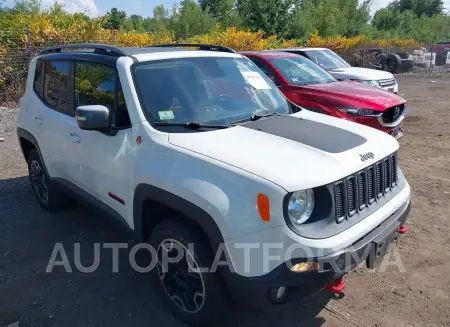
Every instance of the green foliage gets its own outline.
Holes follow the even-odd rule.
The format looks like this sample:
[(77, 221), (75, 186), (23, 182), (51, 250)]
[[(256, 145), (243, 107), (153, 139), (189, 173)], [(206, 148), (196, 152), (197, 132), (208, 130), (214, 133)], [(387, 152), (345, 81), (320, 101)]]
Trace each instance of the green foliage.
[(39, 13), (40, 9), (40, 0), (15, 0), (15, 4), (14, 9), (16, 12), (35, 13)]
[(402, 12), (406, 11), (410, 11), (414, 13), (417, 17), (421, 17), (424, 15), (428, 17), (433, 17), (431, 16), (442, 14), (444, 7), (442, 0), (395, 0), (388, 5), (388, 8), (394, 11)]
[(323, 36), (333, 36), (340, 35), (349, 37), (363, 34), (367, 29), (367, 23), (369, 19), (370, 0), (366, 0), (360, 4), (357, 0), (303, 0), (301, 7), (297, 7), (294, 13), (290, 36), (297, 38), (303, 38), (308, 37), (316, 31)]
[(182, 0), (180, 10), (175, 15), (175, 20), (174, 24), (175, 30), (176, 35), (184, 37), (201, 34), (208, 32), (216, 24), (216, 20), (214, 18), (210, 13), (208, 7), (203, 11), (199, 4), (192, 0)]
[(211, 14), (212, 15), (221, 23), (222, 23), (226, 22), (234, 6), (234, 0), (199, 0), (199, 3), (203, 11), (207, 10), (208, 9)]
[(128, 31), (126, 32), (132, 31), (136, 28), (135, 27), (132, 19), (130, 18), (126, 18), (122, 26), (123, 30)]
[(122, 27), (125, 22), (126, 16), (127, 16), (125, 12), (124, 11), (120, 11), (116, 8), (112, 8), (111, 11), (106, 14), (106, 22), (103, 27), (106, 29), (114, 30), (118, 30)]
[(450, 16), (442, 15), (436, 15), (429, 17), (425, 15), (419, 17), (411, 10), (398, 11), (384, 7), (376, 12), (373, 19), (372, 24), (375, 29), (374, 33), (377, 37), (384, 38), (411, 38), (421, 42), (429, 43), (450, 40)]
[[(12, 30), (22, 31), (28, 28), (34, 32), (36, 45), (45, 44), (45, 37), (35, 36), (41, 34), (57, 36), (60, 30), (69, 29), (84, 36), (77, 41), (92, 41), (92, 35), (107, 35), (105, 30), (116, 30), (138, 34), (147, 33), (164, 37), (187, 38), (206, 33), (212, 30), (223, 31), (230, 27), (234, 27), (255, 32), (262, 31), (266, 37), (272, 35), (284, 39), (293, 39), (300, 43), (307, 41), (315, 34), (323, 38), (334, 37), (352, 37), (364, 35), (369, 38), (390, 39), (396, 38), (413, 39), (427, 43), (450, 40), (450, 16), (443, 14), (443, 0), (395, 0), (386, 7), (377, 11), (371, 21), (369, 14), (372, 0), (198, 0), (185, 0), (169, 9), (160, 4), (154, 8), (152, 17), (143, 17), (137, 14), (128, 17), (124, 11), (113, 8), (102, 18), (90, 18), (83, 14), (67, 14), (62, 6), (56, 2), (51, 8), (44, 11), (40, 10), (40, 0), (15, 0), (15, 8), (3, 8), (0, 0), (0, 36), (9, 35), (2, 42), (6, 44), (13, 42), (26, 42), (22, 32), (12, 35)], [(146, 37), (139, 38), (139, 45)], [(112, 32), (106, 39), (118, 32)]]
[(244, 26), (249, 28), (254, 31), (263, 30), (269, 35), (278, 35), (282, 37), (286, 37), (290, 29), (292, 18), (292, 9), (294, 6), (294, 0), (266, 0), (262, 1), (258, 0), (237, 0), (237, 7), (244, 22)]

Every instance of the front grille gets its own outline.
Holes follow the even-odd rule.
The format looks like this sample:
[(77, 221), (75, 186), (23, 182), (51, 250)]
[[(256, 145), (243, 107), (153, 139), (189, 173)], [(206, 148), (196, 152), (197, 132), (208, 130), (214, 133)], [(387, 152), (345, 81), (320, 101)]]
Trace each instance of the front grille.
[(367, 176), (368, 192), (368, 196), (369, 204), (371, 204), (375, 199), (375, 194), (374, 190), (375, 182), (374, 175), (375, 177), (374, 169), (373, 167), (369, 167), (367, 170)]
[(348, 210), (349, 216), (351, 216), (355, 213), (356, 209), (357, 192), (355, 188), (355, 178), (356, 177), (352, 176), (347, 180), (347, 192)]
[(404, 110), (405, 107), (403, 103), (402, 105), (397, 106), (386, 109), (381, 116), (384, 123), (392, 123), (396, 121), (402, 114)]
[(343, 196), (344, 192), (343, 187), (343, 182), (341, 182), (336, 184), (334, 188), (335, 200), (335, 206), (336, 218), (338, 222), (342, 221), (343, 218), (344, 220), (344, 213), (345, 211), (343, 207), (344, 203), (344, 199)]
[(377, 198), (380, 198), (382, 194), (382, 163), (380, 162), (375, 164), (375, 174), (376, 178), (375, 185), (375, 193)]
[(378, 80), (379, 85), (382, 87), (386, 87), (391, 86), (396, 84), (396, 83), (395, 79), (391, 78), (393, 79), (386, 79)]
[(358, 204), (359, 210), (361, 210), (366, 206), (367, 200), (367, 193), (366, 188), (367, 182), (366, 171), (361, 171), (363, 172), (358, 173), (357, 177), (358, 179)]
[(339, 222), (354, 215), (356, 213), (367, 209), (377, 200), (384, 195), (388, 194), (397, 184), (397, 160), (396, 153), (393, 154), (354, 174), (334, 183), (334, 197), (336, 221)]

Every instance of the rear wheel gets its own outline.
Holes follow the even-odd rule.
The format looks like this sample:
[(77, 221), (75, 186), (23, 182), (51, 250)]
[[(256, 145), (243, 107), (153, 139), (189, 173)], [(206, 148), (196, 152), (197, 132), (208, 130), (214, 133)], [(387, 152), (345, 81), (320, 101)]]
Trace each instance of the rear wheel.
[(58, 211), (67, 205), (67, 199), (65, 195), (57, 189), (47, 174), (44, 166), (37, 151), (38, 150), (31, 150), (28, 156), (28, 168), (30, 181), (37, 200), (41, 207), (47, 211), (52, 212)]
[(153, 280), (158, 291), (164, 299), (167, 306), (177, 317), (189, 324), (198, 325), (207, 324), (225, 313), (229, 307), (229, 298), (219, 273), (215, 272), (209, 273), (200, 268), (209, 268), (214, 260), (208, 243), (204, 236), (194, 227), (189, 224), (181, 223), (175, 220), (170, 220), (163, 222), (155, 228), (150, 237), (150, 243), (157, 252), (157, 266), (152, 272)]

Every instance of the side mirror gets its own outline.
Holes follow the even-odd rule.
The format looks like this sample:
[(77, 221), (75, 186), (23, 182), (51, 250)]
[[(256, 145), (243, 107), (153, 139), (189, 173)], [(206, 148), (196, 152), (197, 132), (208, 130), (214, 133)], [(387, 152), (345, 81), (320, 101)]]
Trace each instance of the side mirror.
[(106, 130), (110, 128), (110, 121), (109, 114), (110, 116), (109, 110), (107, 107), (100, 105), (88, 105), (77, 107), (75, 111), (75, 118), (77, 122), (78, 127), (83, 130)]

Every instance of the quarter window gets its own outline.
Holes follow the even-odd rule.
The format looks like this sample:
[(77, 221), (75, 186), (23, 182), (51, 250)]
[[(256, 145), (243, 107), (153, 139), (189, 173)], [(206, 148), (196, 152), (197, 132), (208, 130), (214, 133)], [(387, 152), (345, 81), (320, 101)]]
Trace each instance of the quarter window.
[(38, 62), (36, 66), (36, 69), (34, 79), (34, 89), (36, 93), (40, 96), (41, 96), (42, 76), (42, 70), (43, 64), (42, 62)]
[(43, 97), (45, 102), (52, 107), (67, 113), (73, 114), (69, 99), (70, 99), (69, 92), (70, 61), (53, 61), (45, 63), (44, 86), (44, 92)]

